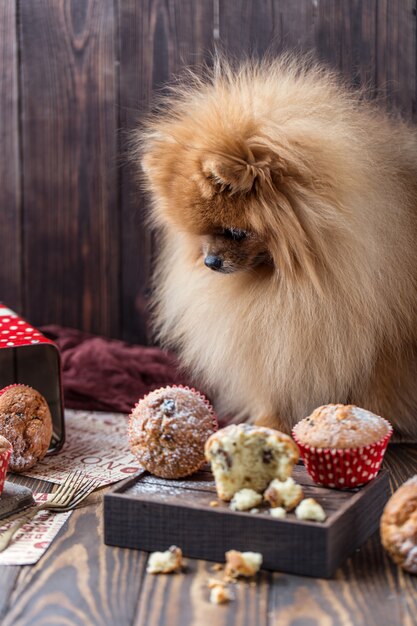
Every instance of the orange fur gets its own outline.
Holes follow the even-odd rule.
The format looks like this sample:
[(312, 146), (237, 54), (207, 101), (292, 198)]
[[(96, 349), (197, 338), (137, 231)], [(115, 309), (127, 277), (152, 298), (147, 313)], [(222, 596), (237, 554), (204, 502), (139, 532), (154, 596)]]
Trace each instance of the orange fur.
[[(331, 72), (317, 65), (287, 56), (273, 61), (247, 62), (235, 69), (222, 60), (202, 79), (190, 75), (183, 85), (176, 87), (163, 110), (148, 120), (146, 128), (140, 131), (137, 158), (142, 160), (146, 185), (152, 196), (151, 219), (162, 235), (155, 281), (155, 319), (160, 339), (177, 348), (185, 365), (215, 396), (218, 410), (247, 420), (265, 418), (287, 433), (295, 422), (323, 403), (355, 403), (392, 420), (399, 437), (417, 438), (417, 132), (407, 124), (384, 113), (342, 84)], [(213, 272), (203, 265), (205, 254), (219, 255), (226, 273)], [(246, 240), (239, 242), (226, 229), (241, 229)]]

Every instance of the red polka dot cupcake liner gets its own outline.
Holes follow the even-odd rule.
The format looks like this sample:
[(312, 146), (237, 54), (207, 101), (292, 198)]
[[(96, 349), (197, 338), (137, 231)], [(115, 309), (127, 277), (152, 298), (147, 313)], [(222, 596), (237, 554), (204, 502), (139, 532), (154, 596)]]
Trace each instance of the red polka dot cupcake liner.
[(376, 477), (380, 469), (389, 440), (393, 432), (392, 426), (388, 421), (384, 420), (388, 427), (388, 432), (383, 438), (374, 443), (362, 447), (342, 449), (332, 448), (317, 448), (309, 446), (300, 442), (293, 431), (292, 435), (300, 450), (300, 454), (309, 475), (316, 484), (332, 488), (343, 489), (350, 489), (362, 486)]
[[(0, 448), (0, 495), (2, 494), (4, 487), (5, 480), (8, 468), (9, 462), (12, 452), (12, 447), (10, 443), (9, 446)], [(5, 438), (2, 438), (2, 441), (9, 443)]]

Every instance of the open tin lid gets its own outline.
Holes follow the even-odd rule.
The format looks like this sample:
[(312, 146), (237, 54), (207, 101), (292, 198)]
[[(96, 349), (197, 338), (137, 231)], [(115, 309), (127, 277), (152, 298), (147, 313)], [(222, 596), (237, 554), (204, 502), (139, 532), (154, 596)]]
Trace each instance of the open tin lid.
[(61, 373), (61, 359), (59, 350), (55, 343), (50, 340), (14, 312), (0, 303), (0, 389), (15, 382), (28, 385), (39, 391), (45, 398), (48, 403), (51, 413), (53, 422), (53, 434), (48, 454), (56, 452), (61, 448), (65, 440), (64, 412)]

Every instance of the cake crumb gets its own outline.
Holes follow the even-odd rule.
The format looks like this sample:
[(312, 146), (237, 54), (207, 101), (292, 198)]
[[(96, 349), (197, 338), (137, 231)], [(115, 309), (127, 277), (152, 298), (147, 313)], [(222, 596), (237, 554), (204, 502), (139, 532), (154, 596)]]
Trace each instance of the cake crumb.
[(211, 570), (214, 571), (221, 571), (225, 568), (224, 567), (223, 565), (219, 563), (216, 563), (212, 565)]
[(263, 559), (262, 554), (253, 552), (240, 552), (235, 550), (226, 551), (226, 563), (225, 574), (226, 578), (236, 579), (239, 576), (250, 577), (255, 575), (259, 570), (262, 564)]
[(223, 604), (228, 602), (234, 600), (234, 595), (231, 589), (228, 587), (226, 582), (216, 579), (209, 579), (208, 584), (209, 589), (211, 590), (210, 595), (210, 602), (214, 604)]
[(165, 574), (180, 571), (184, 566), (183, 557), (181, 549), (176, 546), (171, 546), (166, 552), (154, 552), (150, 554), (146, 571), (152, 574), (157, 574), (161, 573)]
[(253, 490), (254, 489), (244, 488), (235, 493), (232, 499), (230, 506), (232, 510), (242, 511), (246, 511), (252, 509), (258, 505), (262, 502), (262, 495)]
[(282, 507), (274, 507), (269, 510), (271, 516), (278, 519), (282, 519), (286, 518), (286, 510)]
[(301, 501), (301, 503), (297, 507), (295, 511), (296, 517), (301, 520), (325, 521), (326, 517), (326, 513), (318, 502), (312, 498), (308, 498)]
[(290, 511), (296, 507), (304, 497), (302, 487), (297, 483), (296, 483), (292, 477), (289, 477), (284, 481), (277, 479), (272, 480), (264, 494), (264, 499), (270, 503), (271, 507), (275, 508), (279, 507), (283, 507), (288, 511)]
[(220, 503), (216, 500), (212, 500), (212, 502), (211, 500), (209, 504), (210, 506), (211, 507), (217, 507), (219, 504)]

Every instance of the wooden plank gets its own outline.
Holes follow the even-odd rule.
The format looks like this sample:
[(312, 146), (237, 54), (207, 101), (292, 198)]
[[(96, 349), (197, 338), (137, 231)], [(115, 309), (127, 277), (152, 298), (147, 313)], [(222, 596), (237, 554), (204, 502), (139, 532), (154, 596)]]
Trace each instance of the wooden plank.
[(10, 607), (2, 622), (2, 626), (25, 626), (29, 624), (67, 624), (73, 626), (96, 624), (104, 626), (128, 626), (132, 623), (143, 578), (146, 556), (140, 552), (109, 548), (103, 545), (103, 535), (101, 498), (96, 493), (95, 498), (98, 502), (84, 507), (74, 512), (42, 559), (35, 565), (21, 568), (17, 583), (10, 599)]
[(297, 0), (297, 2), (288, 2), (284, 0), (259, 0), (255, 2), (248, 0), (239, 0), (232, 2), (225, 0), (220, 0), (219, 9), (219, 27), (220, 41), (224, 50), (238, 57), (242, 55), (250, 55), (261, 56), (265, 53), (275, 54), (285, 50), (310, 51), (314, 44), (314, 40), (316, 9), (316, 4), (310, 0)]
[[(21, 574), (22, 567), (16, 566), (0, 566), (0, 623), (3, 624), (3, 618), (10, 607), (10, 600), (13, 590), (18, 584), (18, 580)], [(34, 491), (43, 491), (49, 493), (54, 486), (50, 483), (46, 483), (45, 481), (35, 480), (16, 474), (8, 474), (7, 479), (9, 481), (20, 485), (27, 486)], [(16, 518), (20, 515), (19, 513)]]
[(377, 28), (377, 38), (376, 61), (378, 90), (389, 108), (398, 109), (405, 117), (410, 119), (415, 114), (416, 84), (416, 9), (414, 0), (380, 0), (377, 4), (376, 16)]
[(371, 94), (375, 94), (377, 85), (376, 66), (376, 45), (377, 39), (376, 26), (377, 0), (351, 0), (347, 2), (334, 2), (334, 0), (321, 0), (318, 4), (317, 10), (316, 43), (317, 56), (321, 59), (342, 72), (348, 81), (357, 86), (366, 86)]
[(185, 573), (168, 576), (147, 575), (144, 582), (141, 600), (134, 626), (214, 626), (255, 626), (266, 626), (268, 622), (267, 608), (269, 576), (266, 572), (259, 573), (254, 581), (249, 582), (241, 581), (237, 584), (232, 586), (235, 598), (231, 603), (220, 607), (209, 603), (208, 578), (221, 578), (221, 572), (213, 572), (212, 564), (188, 558)]
[(115, 18), (112, 0), (89, 0), (83, 3), (58, 3), (51, 0), (40, 0), (36, 2), (22, 2), (20, 16), (22, 92), (22, 124), (24, 200), (24, 247), (26, 316), (35, 324), (55, 322), (106, 335), (117, 335), (119, 329), (118, 232), (116, 142), (116, 111)]
[[(281, 574), (274, 574), (272, 579), (269, 608), (271, 617), (271, 624), (286, 626), (295, 623), (300, 626), (315, 623), (321, 626), (387, 626), (394, 624), (414, 625), (417, 612), (417, 578), (403, 572), (392, 563), (382, 549), (378, 532), (343, 565), (332, 580), (309, 579)], [(390, 445), (384, 461), (384, 466), (388, 469), (395, 489), (410, 476), (417, 473), (417, 445)]]
[(146, 343), (148, 334), (147, 323), (147, 304), (153, 244), (150, 232), (145, 223), (147, 201), (141, 193), (137, 179), (136, 164), (129, 163), (128, 154), (130, 132), (138, 126), (141, 116), (148, 111), (153, 92), (158, 89), (185, 65), (195, 66), (208, 59), (212, 50), (213, 10), (212, 0), (148, 0), (141, 2), (134, 0), (118, 0), (119, 20), (120, 76), (119, 121), (122, 160), (121, 177), (121, 275), (122, 291), (121, 298), (123, 337), (127, 340)]
[(0, 569), (0, 623), (3, 623), (3, 619), (8, 610), (9, 606), (10, 597), (15, 586), (16, 586), (21, 568), (17, 566), (2, 566)]
[(0, 64), (1, 68), (0, 87), (0, 141), (2, 152), (0, 160), (0, 206), (1, 214), (0, 243), (0, 286), (1, 300), (16, 311), (22, 312), (22, 294), (21, 273), (22, 269), (21, 248), (21, 203), (19, 147), (18, 106), (18, 50), (16, 20), (16, 0), (4, 0), (0, 5)]
[[(209, 604), (206, 583), (208, 577), (222, 575), (211, 571), (211, 564), (190, 560), (185, 573), (172, 576), (144, 575), (146, 557), (138, 551), (103, 547), (102, 509), (99, 503), (75, 512), (38, 565), (24, 568), (0, 567), (0, 618), (5, 626), (42, 623), (79, 624), (108, 624), (145, 626), (211, 626), (215, 620), (220, 626), (250, 626), (254, 625), (309, 626), (313, 623), (323, 626), (390, 626), (394, 624), (414, 625), (417, 606), (417, 579), (394, 567), (383, 552), (377, 534), (369, 541), (340, 569), (333, 580), (314, 579), (285, 574), (259, 574), (256, 586), (244, 582), (236, 587), (236, 600), (229, 605), (218, 607)], [(395, 487), (417, 471), (417, 445), (390, 445), (384, 463), (389, 468)], [(19, 483), (30, 480), (23, 477), (15, 477)], [(9, 596), (17, 579), (15, 591)], [(204, 528), (201, 533), (208, 533), (210, 529)]]

